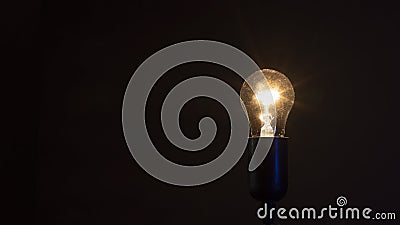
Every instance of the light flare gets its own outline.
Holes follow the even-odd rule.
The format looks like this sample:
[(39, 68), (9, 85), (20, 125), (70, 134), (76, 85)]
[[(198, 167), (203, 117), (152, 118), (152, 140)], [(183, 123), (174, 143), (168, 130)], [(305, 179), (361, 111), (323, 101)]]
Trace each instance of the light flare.
[(274, 118), (272, 113), (270, 113), (270, 107), (275, 105), (274, 104), (280, 99), (280, 92), (276, 89), (269, 89), (261, 87), (259, 87), (257, 92), (255, 96), (260, 104), (260, 106), (263, 110), (260, 111), (262, 112), (259, 116), (260, 121), (262, 121), (261, 133), (259, 134), (262, 136), (274, 136), (275, 131), (274, 130), (272, 126), (272, 122)]

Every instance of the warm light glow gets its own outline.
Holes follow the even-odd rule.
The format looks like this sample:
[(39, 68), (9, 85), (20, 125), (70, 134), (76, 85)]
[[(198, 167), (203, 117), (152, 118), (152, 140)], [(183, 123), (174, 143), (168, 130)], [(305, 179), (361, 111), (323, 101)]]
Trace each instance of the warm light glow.
[[(273, 70), (265, 69), (261, 71), (268, 83), (264, 83), (257, 72), (247, 78), (242, 87), (241, 92), (241, 98), (245, 106), (248, 116), (249, 122), (251, 127), (250, 134), (253, 137), (264, 137), (285, 136), (285, 129), (287, 118), (294, 101), (295, 96), (293, 87), (288, 78), (283, 74)], [(253, 85), (253, 89), (250, 88), (249, 84)]]
[(259, 116), (259, 118), (262, 123), (262, 125), (260, 133), (261, 136), (274, 136), (274, 130), (272, 126), (272, 122), (274, 118), (273, 114), (271, 112), (270, 108), (275, 106), (274, 105), (280, 98), (280, 94), (278, 90), (274, 89), (268, 89), (268, 87), (265, 87), (260, 85), (259, 87), (258, 85), (257, 91), (255, 95), (255, 97), (261, 105), (261, 107), (265, 110), (262, 110), (262, 112)]
[(280, 94), (277, 90), (273, 89), (271, 89), (271, 92), (274, 102), (277, 102), (280, 98)]

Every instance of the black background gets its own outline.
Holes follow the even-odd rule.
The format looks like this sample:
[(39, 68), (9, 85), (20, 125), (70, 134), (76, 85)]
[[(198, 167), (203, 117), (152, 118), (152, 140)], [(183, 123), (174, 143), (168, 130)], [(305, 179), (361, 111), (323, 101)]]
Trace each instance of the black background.
[[(287, 133), (290, 138), (290, 177), (288, 194), (278, 205), (303, 207), (308, 206), (323, 207), (334, 203), (339, 195), (346, 196), (351, 206), (370, 206), (376, 211), (395, 211), (399, 217), (399, 150), (396, 145), (398, 137), (398, 92), (399, 13), (394, 5), (359, 2), (346, 3), (237, 1), (222, 2), (206, 1), (163, 2), (149, 1), (13, 1), (3, 8), (3, 52), (8, 60), (4, 68), (5, 103), (7, 143), (12, 145), (10, 156), (5, 156), (4, 170), (8, 175), (4, 181), (3, 204), (13, 222), (23, 224), (260, 224), (255, 213), (259, 204), (248, 195), (246, 175), (247, 162), (245, 157), (225, 176), (210, 184), (188, 188), (167, 185), (146, 174), (133, 159), (125, 143), (121, 122), (121, 110), (124, 91), (133, 72), (147, 57), (166, 46), (186, 40), (207, 39), (219, 41), (235, 46), (248, 54), (263, 68), (273, 68), (287, 75), (295, 87), (296, 101), (288, 122)], [(201, 153), (190, 155), (176, 149), (166, 141), (160, 130), (157, 108), (170, 87), (186, 77), (207, 73), (225, 80), (236, 89), (240, 88), (241, 80), (227, 69), (208, 63), (195, 63), (181, 66), (169, 71), (155, 89), (149, 109), (151, 118), (148, 124), (154, 131), (152, 135), (163, 154), (175, 161), (188, 164), (197, 164), (211, 160), (220, 154), (227, 141), (229, 122), (225, 111), (218, 103), (205, 99), (196, 99), (184, 107), (181, 120), (182, 129), (188, 137), (197, 137), (197, 120), (205, 115), (214, 116), (219, 129), (216, 141)], [(335, 220), (323, 223), (348, 224), (355, 222)], [(286, 221), (287, 224), (307, 224), (311, 221)], [(399, 221), (386, 222), (382, 224), (395, 224)]]

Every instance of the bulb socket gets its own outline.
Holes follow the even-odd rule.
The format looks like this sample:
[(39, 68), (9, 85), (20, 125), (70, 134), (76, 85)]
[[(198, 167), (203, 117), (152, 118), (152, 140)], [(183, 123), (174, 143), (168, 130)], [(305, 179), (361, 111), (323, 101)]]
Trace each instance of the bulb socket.
[(282, 199), (286, 193), (288, 185), (288, 137), (252, 137), (248, 139), (247, 149), (250, 155), (249, 162), (253, 156), (257, 145), (260, 139), (267, 138), (273, 139), (269, 152), (261, 164), (253, 171), (249, 171), (248, 173), (249, 191), (253, 198), (265, 202), (278, 201)]

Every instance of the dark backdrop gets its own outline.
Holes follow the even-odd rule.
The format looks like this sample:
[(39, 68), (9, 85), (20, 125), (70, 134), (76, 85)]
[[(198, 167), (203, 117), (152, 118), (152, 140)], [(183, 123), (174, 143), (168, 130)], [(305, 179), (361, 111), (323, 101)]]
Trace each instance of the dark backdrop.
[[(2, 184), (8, 191), (2, 193), (8, 214), (15, 223), (34, 224), (260, 224), (255, 213), (259, 204), (248, 195), (246, 175), (247, 162), (245, 157), (225, 176), (210, 184), (189, 188), (167, 185), (146, 174), (133, 159), (124, 141), (121, 123), (121, 110), (124, 91), (133, 72), (151, 54), (169, 45), (186, 40), (207, 39), (219, 41), (235, 46), (248, 54), (263, 68), (273, 68), (286, 74), (295, 86), (296, 101), (288, 122), (287, 131), (290, 141), (289, 191), (278, 206), (312, 206), (321, 207), (335, 203), (337, 196), (344, 195), (352, 206), (369, 206), (378, 211), (395, 211), (399, 214), (399, 149), (396, 145), (398, 132), (397, 88), (399, 39), (399, 14), (394, 5), (360, 2), (333, 3), (299, 2), (230, 1), (225, 3), (214, 1), (157, 2), (153, 1), (13, 1), (3, 8), (4, 53), (11, 61), (5, 65), (7, 77), (5, 99), (9, 107), (5, 107), (8, 135), (5, 142), (12, 145), (11, 156), (5, 157), (4, 170), (8, 175)], [(157, 109), (171, 85), (187, 77), (206, 73), (224, 80), (236, 89), (240, 88), (241, 80), (227, 69), (208, 63), (192, 63), (177, 67), (167, 73), (153, 91), (148, 124), (154, 131), (152, 135), (162, 154), (177, 162), (193, 164), (209, 161), (220, 154), (227, 141), (229, 121), (223, 108), (214, 101), (199, 98), (186, 105), (182, 113), (181, 126), (186, 135), (193, 138), (198, 135), (197, 122), (203, 115), (212, 115), (217, 122), (219, 130), (216, 141), (202, 152), (191, 155), (183, 153), (167, 142), (160, 129)], [(343, 224), (355, 222), (335, 220), (326, 223)], [(311, 221), (296, 221), (307, 225)]]

